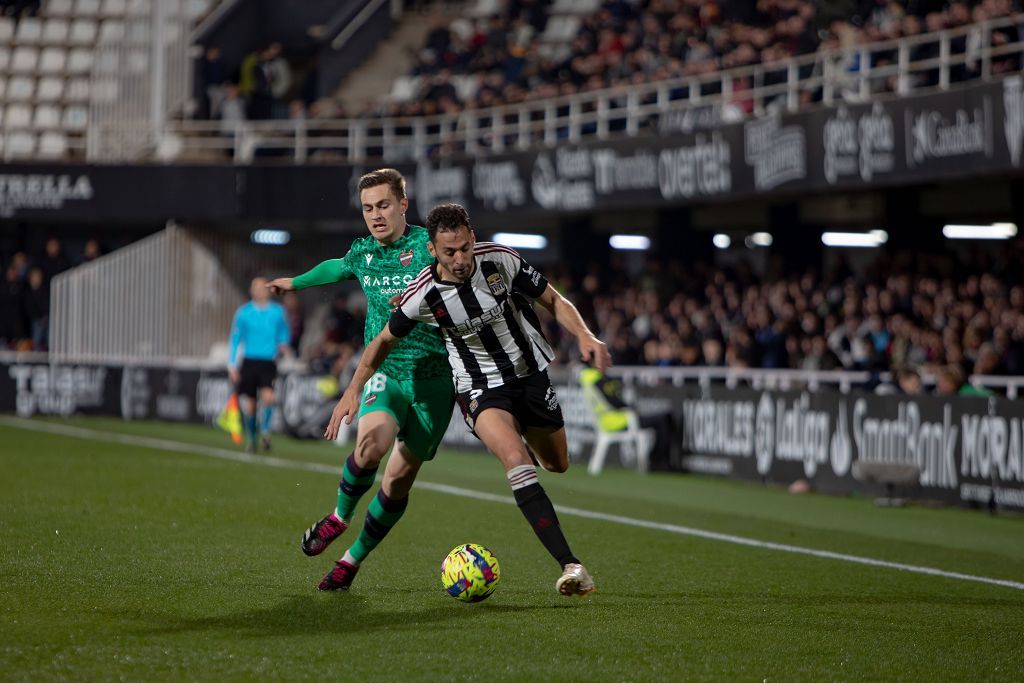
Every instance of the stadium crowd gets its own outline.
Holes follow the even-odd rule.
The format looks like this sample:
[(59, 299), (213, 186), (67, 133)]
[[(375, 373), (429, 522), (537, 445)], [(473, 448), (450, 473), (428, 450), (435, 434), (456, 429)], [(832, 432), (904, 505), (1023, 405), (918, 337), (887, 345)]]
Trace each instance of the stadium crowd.
[[(356, 112), (343, 101), (316, 92), (315, 63), (297, 65), (283, 54), (279, 42), (250, 53), (240, 65), (225, 65), (215, 47), (208, 50), (200, 65), (200, 118), (222, 119), (226, 135), (246, 119), (319, 119), (429, 116), (534, 101), (607, 88), (709, 74), (722, 69), (780, 62), (791, 57), (821, 54), (801, 75), (820, 73), (826, 59), (832, 59), (837, 73), (850, 75), (850, 88), (840, 88), (840, 95), (853, 100), (861, 95), (852, 82), (861, 69), (856, 46), (968, 26), (982, 21), (1007, 17), (1023, 9), (1019, 0), (604, 0), (595, 13), (581, 17), (577, 33), (567, 45), (544, 41), (553, 0), (503, 0), (499, 13), (483, 18), (461, 16), (450, 21), (436, 14), (410, 75), (418, 77), (416, 90), (404, 99), (385, 98)], [(953, 81), (975, 78), (982, 68), (980, 58), (970, 59), (984, 39), (980, 29), (952, 41), (952, 54), (968, 54), (968, 63), (951, 71)], [(752, 112), (751, 78), (734, 81), (732, 105), (743, 113)], [(990, 66), (994, 74), (1020, 69), (1021, 56), (1015, 53), (995, 58)], [(909, 55), (912, 62), (939, 57), (939, 42), (935, 41), (916, 46)], [(1019, 27), (994, 30), (990, 40), (995, 46), (1018, 40)], [(871, 82), (874, 92), (891, 92), (897, 88), (896, 77), (878, 77)], [(873, 54), (872, 70), (897, 62), (894, 52)], [(921, 71), (914, 77), (923, 85), (938, 84), (938, 69)], [(765, 86), (784, 80), (785, 69), (764, 73)], [(804, 102), (820, 101), (820, 88), (800, 93)], [(826, 58), (824, 51), (851, 47), (838, 58)], [(684, 86), (672, 92), (672, 99), (689, 97)], [(717, 83), (703, 85), (702, 95), (715, 94)]]
[[(621, 264), (595, 268), (576, 280), (560, 269), (550, 273), (553, 283), (581, 305), (581, 311), (610, 347), (616, 365), (634, 365), (833, 370), (893, 371), (899, 377), (913, 373), (940, 376), (956, 372), (958, 390), (968, 375), (1024, 375), (1024, 283), (1009, 257), (999, 264), (981, 256), (967, 265), (950, 256), (883, 255), (862, 275), (854, 275), (843, 260), (824, 273), (806, 272), (798, 275), (757, 277), (748, 265), (731, 268), (652, 259), (633, 277)], [(558, 342), (560, 360), (573, 358), (572, 344), (551, 327), (548, 331)]]
[[(792, 57), (966, 26), (980, 21), (1005, 17), (1021, 9), (1019, 0), (900, 0), (757, 0), (605, 0), (597, 12), (583, 18), (567, 52), (540, 41), (548, 19), (546, 0), (507, 0), (502, 13), (480, 21), (460, 17), (450, 22), (436, 18), (413, 73), (422, 77), (420, 91), (406, 102), (393, 102), (370, 113), (411, 116), (458, 112), (465, 108), (476, 109), (674, 78), (698, 76), (729, 68), (772, 63)], [(753, 105), (743, 94), (753, 86), (748, 78), (734, 82), (735, 105), (749, 113)], [(856, 50), (850, 50), (837, 62), (838, 72), (856, 75), (861, 67)], [(982, 36), (979, 31), (952, 43), (953, 54), (978, 50)], [(912, 51), (911, 62), (939, 56), (939, 43), (923, 43)], [(1019, 55), (1008, 55), (993, 62), (994, 73), (1019, 69)], [(453, 75), (472, 75), (476, 82), (462, 98), (452, 79)], [(953, 81), (970, 78), (982, 67), (977, 59), (952, 74)], [(1016, 40), (1016, 29), (999, 29), (992, 34), (994, 45)], [(896, 52), (876, 55), (872, 68), (895, 63)], [(917, 74), (923, 85), (938, 84), (938, 70)], [(879, 91), (893, 91), (896, 79), (882, 79), (872, 86)], [(765, 73), (765, 85), (784, 79), (784, 71)], [(803, 92), (804, 101), (820, 100), (820, 90)], [(820, 60), (807, 71), (823, 68)]]
[(8, 261), (2, 264), (3, 278), (0, 287), (0, 350), (46, 351), (48, 347), (50, 294), (50, 283), (53, 277), (71, 267), (94, 260), (103, 253), (98, 239), (90, 239), (84, 243), (83, 251), (74, 262), (68, 258), (65, 248), (59, 239), (50, 236), (40, 254), (21, 251), (14, 252)]

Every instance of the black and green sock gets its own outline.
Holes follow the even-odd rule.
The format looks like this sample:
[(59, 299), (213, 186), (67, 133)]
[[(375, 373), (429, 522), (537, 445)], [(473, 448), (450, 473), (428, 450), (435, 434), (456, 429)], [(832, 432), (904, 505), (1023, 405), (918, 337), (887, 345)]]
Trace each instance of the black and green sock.
[(372, 487), (376, 476), (377, 468), (361, 468), (357, 464), (353, 453), (346, 460), (343, 470), (343, 475), (339, 485), (336, 509), (335, 513), (342, 520), (349, 521), (360, 498)]
[(381, 489), (369, 504), (363, 528), (356, 540), (346, 553), (343, 559), (352, 564), (357, 565), (363, 561), (369, 554), (386, 536), (398, 522), (404, 513), (408, 503), (408, 496), (401, 499), (391, 500)]

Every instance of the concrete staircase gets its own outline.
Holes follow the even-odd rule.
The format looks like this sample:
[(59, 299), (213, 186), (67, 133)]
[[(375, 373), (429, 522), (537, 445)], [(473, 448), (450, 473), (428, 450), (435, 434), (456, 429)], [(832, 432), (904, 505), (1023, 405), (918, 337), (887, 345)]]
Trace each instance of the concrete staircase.
[(335, 98), (344, 103), (345, 108), (352, 113), (361, 111), (368, 105), (379, 102), (391, 92), (392, 84), (396, 78), (408, 75), (416, 61), (416, 55), (423, 46), (430, 28), (432, 18), (439, 13), (448, 19), (456, 17), (463, 4), (458, 2), (437, 2), (430, 5), (424, 11), (412, 10), (406, 11), (398, 21), (391, 35), (379, 45), (373, 54), (341, 83), (335, 93)]

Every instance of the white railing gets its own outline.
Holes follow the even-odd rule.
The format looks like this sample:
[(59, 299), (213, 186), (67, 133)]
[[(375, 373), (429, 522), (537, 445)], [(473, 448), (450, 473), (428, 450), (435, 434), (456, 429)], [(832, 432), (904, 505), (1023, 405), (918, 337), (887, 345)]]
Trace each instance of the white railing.
[[(744, 115), (738, 104), (748, 102), (754, 116), (775, 109), (798, 111), (803, 93), (810, 93), (826, 107), (838, 101), (856, 102), (882, 97), (897, 97), (928, 90), (946, 90), (960, 82), (992, 80), (994, 67), (1001, 59), (1024, 56), (1024, 39), (993, 46), (992, 33), (1002, 28), (1024, 26), (1024, 14), (951, 30), (833, 50), (822, 50), (812, 55), (690, 77), (609, 89), (449, 115), (426, 117), (244, 122), (231, 135), (225, 135), (220, 122), (187, 121), (173, 124), (169, 130), (180, 139), (185, 154), (216, 150), (233, 152), (236, 163), (250, 163), (260, 150), (302, 163), (320, 157), (325, 161), (410, 161), (442, 155), (523, 150), (592, 138), (605, 139), (615, 135), (634, 135), (643, 130), (667, 132), (693, 112), (711, 112), (711, 124)], [(956, 51), (953, 46), (961, 40), (972, 48)], [(936, 57), (922, 57), (922, 51), (936, 53)]]
[(223, 256), (179, 228), (172, 225), (165, 230), (93, 261), (55, 276), (51, 291), (51, 359), (57, 362), (139, 363), (144, 361), (175, 364), (183, 359), (203, 359), (209, 356), (211, 348), (227, 339), (233, 314), (244, 299), (238, 285), (231, 280)]
[(191, 93), (191, 62), (189, 56), (190, 31), (192, 23), (187, 0), (150, 0), (144, 13), (125, 16), (123, 36), (108, 36), (95, 45), (91, 77), (86, 152), (88, 161), (119, 162), (150, 158), (160, 154), (170, 112), (179, 112), (184, 109)]

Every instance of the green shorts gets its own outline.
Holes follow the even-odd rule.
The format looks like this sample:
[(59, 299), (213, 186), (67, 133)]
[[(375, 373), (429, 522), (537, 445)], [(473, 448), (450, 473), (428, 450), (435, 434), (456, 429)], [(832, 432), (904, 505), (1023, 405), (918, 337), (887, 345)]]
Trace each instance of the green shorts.
[(360, 405), (359, 416), (378, 411), (384, 411), (392, 415), (399, 427), (398, 437), (416, 456), (425, 461), (432, 460), (452, 417), (455, 399), (454, 387), (451, 378), (446, 376), (428, 379), (401, 380), (378, 372), (366, 383)]

